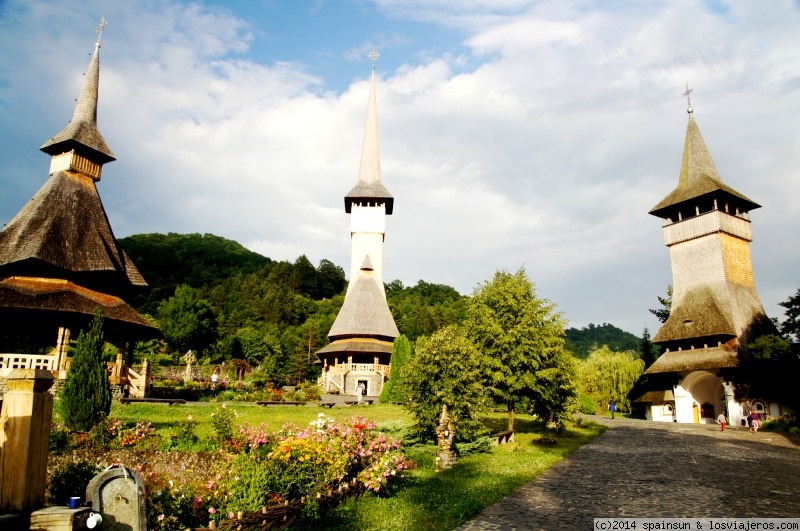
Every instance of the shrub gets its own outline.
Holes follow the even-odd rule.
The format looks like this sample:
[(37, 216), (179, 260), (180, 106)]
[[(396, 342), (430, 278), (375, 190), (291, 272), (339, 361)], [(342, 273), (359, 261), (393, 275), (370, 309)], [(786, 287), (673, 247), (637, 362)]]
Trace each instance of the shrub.
[(578, 409), (580, 413), (590, 415), (594, 415), (597, 411), (595, 402), (593, 398), (585, 394), (580, 394), (578, 398)]
[(48, 499), (50, 504), (57, 505), (66, 505), (70, 497), (77, 496), (81, 497), (81, 502), (85, 501), (85, 492), (89, 482), (101, 470), (87, 461), (81, 460), (57, 467), (50, 478), (48, 490)]
[(215, 433), (215, 442), (219, 448), (224, 448), (231, 444), (234, 438), (234, 430), (232, 424), (235, 413), (224, 407), (222, 407), (211, 414), (211, 423)]
[(65, 383), (59, 394), (61, 415), (67, 427), (73, 430), (86, 431), (99, 422), (109, 414), (111, 405), (111, 392), (105, 365), (102, 359), (104, 343), (103, 320), (98, 309), (88, 331), (81, 331), (77, 340), (76, 352), (71, 362)]

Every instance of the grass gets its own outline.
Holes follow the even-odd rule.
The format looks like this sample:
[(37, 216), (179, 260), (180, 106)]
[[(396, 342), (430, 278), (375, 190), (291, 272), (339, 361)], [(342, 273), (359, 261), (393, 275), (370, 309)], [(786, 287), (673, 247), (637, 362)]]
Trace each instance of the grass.
[[(453, 529), (501, 498), (534, 479), (541, 473), (573, 451), (605, 431), (605, 427), (590, 422), (579, 425), (572, 424), (561, 434), (545, 430), (528, 415), (517, 415), (515, 422), (515, 442), (494, 448), (491, 453), (471, 455), (460, 459), (455, 468), (439, 473), (434, 471), (436, 447), (432, 445), (418, 445), (407, 448), (407, 454), (419, 465), (387, 497), (368, 494), (356, 499), (349, 499), (325, 517), (325, 529), (402, 530), (430, 530)], [(272, 431), (289, 422), (305, 426), (322, 412), (338, 421), (361, 415), (390, 430), (413, 424), (413, 417), (401, 406), (388, 404), (332, 409), (304, 406), (261, 406), (246, 404), (228, 404), (236, 414), (235, 425), (247, 422), (254, 426), (266, 421)], [(186, 419), (189, 414), (198, 422), (197, 433), (202, 440), (208, 440), (213, 434), (211, 415), (221, 404), (170, 405), (146, 404), (113, 405), (111, 416), (126, 422), (151, 421), (159, 435), (167, 434), (176, 423)], [(503, 431), (507, 421), (505, 413), (491, 413), (482, 420), (492, 432)], [(557, 440), (553, 445), (540, 445), (533, 442), (544, 436)], [(320, 522), (316, 522), (308, 528), (320, 528)]]

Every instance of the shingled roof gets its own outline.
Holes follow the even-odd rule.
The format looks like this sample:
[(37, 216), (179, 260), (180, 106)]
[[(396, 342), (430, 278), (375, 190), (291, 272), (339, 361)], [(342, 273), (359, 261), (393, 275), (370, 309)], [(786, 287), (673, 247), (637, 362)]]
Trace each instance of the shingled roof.
[(381, 173), (379, 135), (377, 116), (377, 109), (375, 85), (375, 73), (373, 68), (370, 84), (370, 90), (364, 138), (362, 150), (358, 184), (344, 197), (346, 213), (351, 213), (352, 203), (370, 202), (385, 203), (386, 215), (391, 215), (393, 211), (393, 197), (383, 185)]
[(85, 328), (93, 318), (96, 307), (100, 307), (104, 321), (113, 328), (124, 330), (126, 337), (156, 337), (160, 335), (156, 327), (121, 299), (115, 296), (95, 291), (65, 280), (28, 277), (11, 277), (0, 280), (0, 314), (5, 325), (16, 322), (36, 321), (38, 326), (50, 320), (56, 326), (66, 326), (78, 329)]
[(705, 143), (692, 113), (690, 113), (678, 186), (650, 210), (650, 214), (663, 218), (675, 206), (686, 201), (710, 194), (717, 193), (734, 197), (744, 212), (761, 207), (757, 203), (723, 183), (715, 164)]
[(371, 263), (367, 255), (353, 287), (349, 292), (328, 335), (330, 341), (354, 338), (370, 338), (393, 342), (395, 338), (399, 336), (399, 332), (389, 309), (382, 286), (375, 279)]
[(678, 301), (673, 301), (672, 310), (669, 317), (653, 339), (654, 344), (696, 338), (724, 336), (735, 337), (738, 332), (721, 305), (713, 289), (708, 286), (702, 286), (689, 291)]
[(643, 374), (651, 374), (700, 370), (710, 370), (735, 367), (739, 365), (739, 357), (736, 349), (729, 349), (723, 346), (670, 351), (663, 354)]
[(98, 41), (91, 59), (74, 111), (72, 119), (64, 129), (42, 145), (40, 149), (46, 153), (55, 156), (73, 149), (77, 152), (102, 165), (115, 159), (114, 155), (97, 127), (97, 105), (99, 85), (99, 53), (100, 45)]
[(19, 275), (56, 278), (71, 280), (92, 289), (123, 296), (133, 288), (147, 285), (139, 271), (114, 237), (94, 181), (91, 177), (74, 172), (60, 171), (55, 173), (20, 211), (0, 234), (0, 277)]

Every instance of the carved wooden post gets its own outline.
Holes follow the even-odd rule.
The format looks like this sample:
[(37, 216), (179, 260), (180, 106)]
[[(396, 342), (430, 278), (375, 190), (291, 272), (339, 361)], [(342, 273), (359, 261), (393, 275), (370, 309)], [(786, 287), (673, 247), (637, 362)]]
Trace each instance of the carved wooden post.
[(59, 327), (56, 346), (55, 349), (56, 362), (54, 368), (55, 371), (66, 371), (67, 351), (70, 339), (70, 328)]
[(149, 360), (146, 358), (142, 360), (142, 363), (140, 385), (141, 392), (140, 393), (142, 398), (149, 396), (150, 386), (149, 388), (150, 376)]
[(27, 511), (44, 505), (47, 474), (47, 463), (53, 404), (53, 395), (48, 392), (54, 381), (51, 372), (43, 369), (14, 369), (7, 377), (8, 390), (5, 395), (0, 416), (0, 511)]

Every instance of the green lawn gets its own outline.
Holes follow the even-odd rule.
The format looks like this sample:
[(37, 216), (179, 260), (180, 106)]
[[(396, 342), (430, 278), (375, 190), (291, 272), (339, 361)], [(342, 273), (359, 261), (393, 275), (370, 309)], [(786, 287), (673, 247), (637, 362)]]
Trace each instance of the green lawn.
[[(325, 521), (312, 523), (308, 528), (379, 530), (448, 530), (454, 528), (520, 486), (534, 479), (542, 472), (604, 431), (605, 427), (589, 422), (581, 426), (571, 424), (564, 433), (546, 432), (528, 415), (518, 415), (515, 422), (515, 442), (497, 447), (490, 453), (463, 457), (453, 469), (438, 474), (434, 470), (435, 447), (431, 445), (409, 447), (406, 452), (419, 465), (387, 497), (368, 494), (356, 499), (350, 499), (325, 517)], [(255, 426), (265, 421), (273, 431), (288, 422), (306, 426), (321, 412), (340, 421), (361, 415), (392, 431), (412, 425), (414, 419), (402, 406), (385, 404), (333, 409), (305, 406), (261, 406), (246, 404), (227, 405), (237, 414), (235, 425), (245, 421)], [(202, 440), (212, 437), (211, 414), (221, 405), (203, 403), (189, 405), (137, 404), (125, 405), (113, 404), (111, 416), (129, 422), (150, 421), (159, 433), (168, 433), (171, 426), (191, 415), (198, 423), (197, 433)], [(483, 422), (493, 431), (505, 430), (506, 414), (492, 413)], [(542, 435), (556, 440), (555, 444), (534, 444)]]

